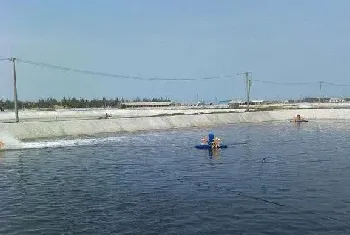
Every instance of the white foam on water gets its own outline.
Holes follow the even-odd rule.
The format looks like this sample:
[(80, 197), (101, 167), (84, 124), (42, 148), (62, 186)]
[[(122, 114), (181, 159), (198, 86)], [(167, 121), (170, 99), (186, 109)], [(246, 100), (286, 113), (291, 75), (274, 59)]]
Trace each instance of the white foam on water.
[(89, 146), (98, 145), (111, 142), (121, 142), (126, 137), (108, 137), (106, 138), (100, 138), (82, 139), (62, 140), (47, 141), (29, 142), (22, 143), (22, 149), (32, 149), (51, 148), (67, 147), (82, 146)]
[(55, 140), (51, 140), (27, 142), (22, 142), (6, 133), (0, 133), (0, 139), (4, 144), (4, 148), (1, 150), (8, 150), (31, 149), (58, 148), (64, 147), (85, 146), (91, 146), (105, 144), (109, 143), (125, 145), (132, 145), (147, 144), (154, 143), (169, 137), (169, 133), (156, 133), (144, 133), (135, 135), (115, 136), (111, 137), (91, 138), (65, 139)]
[(128, 137), (123, 136), (119, 137), (94, 138), (86, 138), (72, 139), (54, 140), (42, 141), (26, 142), (22, 142), (15, 138), (5, 133), (0, 133), (0, 139), (4, 145), (2, 150), (8, 150), (31, 149), (51, 148), (66, 147), (80, 146), (97, 145), (111, 142), (115, 143), (124, 140)]
[(64, 147), (85, 146), (91, 146), (104, 144), (109, 143), (123, 143), (125, 146), (125, 143), (136, 142), (140, 143), (149, 142), (156, 141), (157, 138), (162, 137), (162, 134), (157, 133), (136, 135), (130, 136), (131, 135), (99, 138), (86, 138), (70, 139), (54, 140), (40, 141), (26, 142), (22, 142), (13, 137), (9, 135), (4, 133), (0, 133), (0, 139), (4, 144), (4, 148), (1, 150), (8, 150), (31, 149), (56, 148)]
[(0, 141), (2, 142), (3, 146), (1, 149), (5, 149), (3, 150), (10, 149), (17, 149), (22, 148), (22, 142), (10, 135), (6, 133), (2, 132), (0, 134)]

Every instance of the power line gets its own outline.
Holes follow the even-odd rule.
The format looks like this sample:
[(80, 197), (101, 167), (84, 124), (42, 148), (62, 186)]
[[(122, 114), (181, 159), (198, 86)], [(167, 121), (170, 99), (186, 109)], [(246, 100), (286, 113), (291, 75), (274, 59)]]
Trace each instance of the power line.
[[(72, 72), (85, 74), (90, 75), (105, 76), (110, 77), (141, 80), (158, 81), (189, 81), (208, 80), (228, 78), (240, 78), (237, 76), (241, 75), (243, 75), (246, 73), (239, 73), (231, 75), (215, 76), (196, 78), (167, 78), (151, 77), (131, 76), (123, 75), (119, 75), (107, 73), (98, 72), (94, 71), (79, 69), (72, 68), (49, 64), (48, 63), (36, 62), (29, 60), (17, 59), (17, 61), (28, 64), (34, 65), (36, 66), (49, 68), (68, 72)], [(308, 85), (313, 83), (288, 83), (278, 82), (259, 80), (253, 80), (259, 82), (276, 84), (283, 85)]]
[(10, 61), (12, 59), (10, 58), (0, 57), (0, 61)]
[(253, 81), (264, 83), (266, 83), (278, 85), (313, 85), (322, 83), (323, 84), (333, 86), (338, 86), (349, 87), (350, 85), (350, 84), (341, 84), (329, 82), (323, 82), (325, 81), (317, 82), (280, 82), (272, 81), (260, 80), (256, 80), (254, 79)]
[(117, 78), (130, 79), (138, 80), (159, 81), (188, 81), (209, 80), (227, 78), (233, 78), (237, 77), (238, 74), (231, 75), (215, 76), (196, 78), (168, 78), (150, 77), (132, 76), (124, 75), (120, 75), (108, 73), (99, 72), (81, 69), (77, 69), (69, 67), (66, 67), (39, 62), (35, 62), (30, 60), (17, 59), (17, 61), (23, 63), (33, 65), (35, 66), (58, 70), (67, 72), (71, 72), (89, 75), (101, 76)]
[(350, 85), (348, 84), (340, 84), (328, 82), (322, 82), (323, 84), (332, 86), (336, 86), (349, 87)]
[(255, 82), (255, 81), (257, 82), (266, 83), (280, 85), (312, 85), (317, 83), (313, 82), (278, 82), (274, 81), (258, 80), (254, 79), (253, 81)]
[[(56, 65), (41, 62), (37, 62), (30, 60), (26, 60), (18, 58), (17, 57), (16, 61), (26, 64), (33, 65), (39, 67), (57, 70), (66, 72), (70, 72), (83, 74), (88, 75), (100, 76), (116, 78), (127, 79), (139, 80), (156, 81), (191, 81), (210, 80), (230, 78), (231, 79), (235, 79), (242, 78), (239, 76), (247, 73), (245, 72), (228, 75), (217, 76), (213, 76), (194, 78), (171, 78), (151, 77), (133, 76), (117, 74), (107, 73), (75, 68)], [(283, 82), (255, 79), (251, 82), (258, 82), (262, 83), (278, 85), (295, 86), (299, 86), (312, 85), (319, 84), (319, 82)], [(350, 84), (340, 84), (329, 82), (322, 82), (323, 84), (331, 86), (335, 86), (350, 87)], [(12, 58), (0, 56), (0, 61), (12, 61)]]

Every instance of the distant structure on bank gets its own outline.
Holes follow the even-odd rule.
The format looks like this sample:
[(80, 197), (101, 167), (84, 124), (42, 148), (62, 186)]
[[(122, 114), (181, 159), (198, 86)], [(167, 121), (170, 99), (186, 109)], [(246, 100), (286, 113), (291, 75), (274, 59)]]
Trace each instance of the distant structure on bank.
[(350, 100), (350, 98), (346, 98), (332, 97), (324, 97), (320, 98), (316, 97), (306, 97), (306, 98), (299, 100), (288, 100), (288, 103), (319, 103), (317, 102), (326, 103), (342, 103), (349, 102)]
[[(233, 100), (229, 102), (228, 103), (229, 108), (239, 108), (240, 105), (247, 105), (247, 101), (239, 100)], [(252, 100), (248, 103), (251, 105), (260, 105), (265, 104), (267, 103), (263, 100)]]
[(330, 98), (329, 102), (332, 103), (344, 103), (345, 101), (345, 99), (339, 98)]
[(123, 108), (144, 108), (149, 107), (147, 108), (162, 107), (167, 107), (174, 106), (177, 104), (174, 102), (124, 102), (126, 103), (122, 103), (121, 106)]
[[(140, 109), (147, 108), (167, 108), (171, 109), (179, 107), (185, 108), (202, 109), (206, 108), (211, 109), (216, 108), (243, 109), (247, 107), (247, 101), (243, 99), (229, 99), (220, 101), (216, 99), (215, 100), (201, 101), (186, 101), (176, 102), (169, 99), (158, 98), (148, 99), (144, 99), (126, 100), (122, 98), (108, 99), (105, 98), (88, 100), (82, 98), (80, 99), (72, 97), (74, 98), (64, 98), (61, 100), (57, 100), (53, 98), (44, 99), (40, 99), (37, 101), (18, 101), (19, 109), (33, 109), (51, 111), (59, 109), (79, 109), (102, 108)], [(256, 108), (262, 108), (266, 106), (277, 106), (282, 104), (287, 105), (302, 104), (312, 104), (335, 105), (350, 106), (350, 97), (305, 97), (305, 98), (285, 100), (250, 100), (248, 104)], [(5, 99), (7, 100), (2, 99), (0, 102), (0, 112), (4, 112), (6, 110), (14, 110), (14, 102), (11, 100)]]

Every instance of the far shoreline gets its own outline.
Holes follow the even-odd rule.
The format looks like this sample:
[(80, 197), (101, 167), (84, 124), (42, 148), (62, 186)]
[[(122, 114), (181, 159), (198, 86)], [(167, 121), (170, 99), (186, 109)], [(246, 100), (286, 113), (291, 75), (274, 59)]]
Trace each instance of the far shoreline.
[[(350, 109), (288, 109), (272, 111), (238, 112), (234, 112), (234, 110), (219, 113), (214, 110), (202, 109), (204, 110), (191, 110), (180, 114), (179, 110), (149, 110), (141, 114), (136, 110), (123, 111), (122, 115), (115, 110), (116, 116), (106, 119), (79, 119), (84, 117), (76, 114), (78, 113), (71, 110), (70, 115), (77, 115), (74, 119), (55, 121), (54, 116), (47, 118), (47, 113), (37, 113), (36, 117), (29, 121), (21, 121), (18, 123), (0, 122), (1, 134), (5, 134), (22, 141), (37, 139), (53, 139), (69, 137), (70, 138), (79, 138), (82, 136), (90, 137), (107, 134), (108, 135), (115, 133), (134, 133), (147, 131), (172, 130), (191, 128), (202, 128), (220, 126), (228, 124), (269, 122), (278, 121), (287, 121), (292, 119), (295, 115), (299, 114), (306, 119), (310, 121), (315, 120), (346, 120), (350, 119)], [(94, 111), (88, 115), (100, 114), (102, 110), (96, 113)], [(130, 117), (122, 117), (125, 113)]]

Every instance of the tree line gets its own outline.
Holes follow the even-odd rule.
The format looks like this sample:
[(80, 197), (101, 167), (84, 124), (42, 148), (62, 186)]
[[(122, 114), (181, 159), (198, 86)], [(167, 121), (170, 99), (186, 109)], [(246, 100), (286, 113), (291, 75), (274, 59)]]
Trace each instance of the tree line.
[[(108, 99), (104, 97), (101, 99), (90, 99), (92, 100), (86, 99), (80, 98), (80, 99), (73, 97), (67, 97), (69, 98), (64, 97), (63, 99), (59, 100), (54, 98), (40, 99), (36, 101), (18, 101), (18, 109), (44, 109), (67, 108), (101, 108), (108, 107), (119, 108), (123, 108), (123, 103), (130, 102), (170, 102), (171, 100), (167, 98), (137, 98), (132, 100), (128, 100), (123, 98)], [(8, 100), (0, 100), (0, 108), (3, 112), (4, 109), (14, 109), (14, 101), (6, 99)]]

